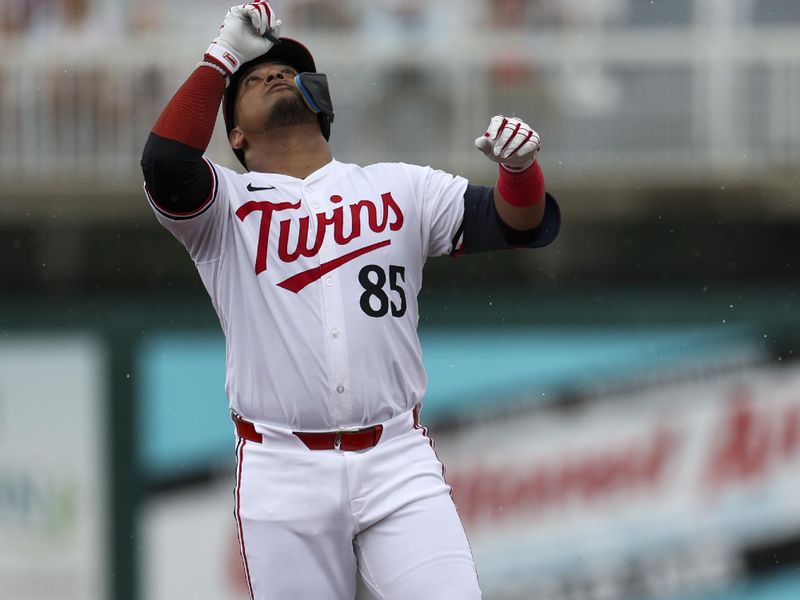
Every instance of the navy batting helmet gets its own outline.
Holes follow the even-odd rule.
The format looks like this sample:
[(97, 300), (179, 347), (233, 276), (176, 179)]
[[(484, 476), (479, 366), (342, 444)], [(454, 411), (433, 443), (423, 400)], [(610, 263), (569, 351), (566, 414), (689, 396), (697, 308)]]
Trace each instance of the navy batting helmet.
[[(330, 129), (334, 116), (326, 75), (317, 72), (315, 62), (309, 50), (301, 42), (288, 38), (280, 38), (279, 42), (273, 45), (268, 52), (245, 63), (231, 76), (223, 100), (223, 116), (228, 136), (235, 125), (234, 112), (238, 86), (243, 75), (259, 64), (272, 61), (280, 61), (294, 68), (299, 73), (294, 82), (310, 109), (317, 114), (323, 136), (328, 140), (330, 136)], [(243, 150), (233, 150), (240, 163), (246, 168)]]

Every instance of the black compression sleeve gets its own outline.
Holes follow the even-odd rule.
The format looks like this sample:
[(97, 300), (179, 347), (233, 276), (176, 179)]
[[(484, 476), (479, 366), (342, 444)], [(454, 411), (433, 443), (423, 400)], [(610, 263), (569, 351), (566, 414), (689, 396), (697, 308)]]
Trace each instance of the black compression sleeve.
[(151, 133), (146, 143), (141, 160), (142, 169), (147, 189), (152, 200), (160, 207), (167, 211), (175, 213), (191, 213), (201, 207), (208, 199), (213, 187), (213, 178), (208, 164), (202, 157), (203, 151), (175, 141)]
[(554, 198), (548, 192), (545, 199), (545, 213), (541, 225), (531, 230), (517, 230), (509, 226), (499, 217), (494, 202), (494, 187), (468, 185), (464, 195), (464, 218), (463, 222), (464, 252), (466, 254), (516, 247), (523, 248), (533, 248), (545, 246), (554, 240), (560, 228), (560, 210)]

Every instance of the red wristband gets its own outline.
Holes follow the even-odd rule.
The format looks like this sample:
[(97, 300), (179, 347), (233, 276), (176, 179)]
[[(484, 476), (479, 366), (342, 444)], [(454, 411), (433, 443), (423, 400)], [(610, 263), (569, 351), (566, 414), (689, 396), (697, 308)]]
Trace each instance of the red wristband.
[(545, 192), (545, 183), (543, 173), (537, 160), (530, 167), (520, 172), (512, 172), (500, 165), (497, 183), (497, 188), (501, 196), (505, 201), (513, 206), (522, 208), (533, 206), (544, 198)]

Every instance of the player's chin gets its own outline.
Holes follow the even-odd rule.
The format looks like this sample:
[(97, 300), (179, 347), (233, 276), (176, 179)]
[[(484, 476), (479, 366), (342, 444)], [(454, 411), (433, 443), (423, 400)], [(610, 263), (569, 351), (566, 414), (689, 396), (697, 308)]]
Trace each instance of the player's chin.
[(266, 130), (309, 123), (316, 121), (316, 116), (310, 109), (305, 102), (299, 92), (291, 94), (282, 94), (273, 98), (273, 104), (266, 119)]

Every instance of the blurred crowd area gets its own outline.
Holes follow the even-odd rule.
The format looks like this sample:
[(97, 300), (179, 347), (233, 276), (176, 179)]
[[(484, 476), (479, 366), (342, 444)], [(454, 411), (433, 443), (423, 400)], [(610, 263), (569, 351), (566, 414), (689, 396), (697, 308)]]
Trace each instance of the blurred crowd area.
[[(362, 28), (372, 32), (400, 32), (407, 27), (454, 27), (471, 25), (510, 29), (616, 24), (647, 17), (635, 10), (636, 3), (629, 0), (606, 0), (587, 3), (576, 0), (487, 0), (469, 3), (444, 0), (433, 3), (416, 0), (276, 0), (270, 3), (282, 19), (300, 28), (353, 32)], [(0, 6), (0, 30), (6, 40), (24, 38), (34, 42), (55, 35), (93, 36), (138, 35), (143, 33), (192, 30), (199, 26), (207, 28), (209, 13), (222, 12), (223, 3), (210, 1), (161, 3), (155, 0), (127, 3), (117, 1), (75, 0), (8, 0)], [(673, 23), (688, 22), (691, 0), (670, 2), (669, 12), (675, 19)]]
[[(472, 2), (453, 0), (426, 1), (422, 0), (274, 0), (271, 4), (282, 19), (300, 29), (353, 32), (361, 30), (380, 35), (408, 33), (409, 29), (429, 28), (433, 31), (458, 27), (497, 29), (584, 29), (649, 25), (683, 27), (704, 19), (708, 11), (716, 11), (715, 5), (728, 6), (725, 10), (738, 20), (756, 23), (800, 22), (800, 4), (792, 0), (595, 0), (479, 0)], [(209, 29), (210, 15), (218, 14), (221, 20), (226, 3), (215, 0), (161, 2), (157, 0), (143, 0), (133, 3), (120, 0), (5, 0), (0, 6), (0, 42), (50, 43), (57, 36), (112, 39), (121, 36), (135, 36), (154, 32), (163, 34)]]
[[(796, 107), (800, 89), (800, 54), (793, 40), (800, 23), (800, 3), (793, 0), (477, 0), (473, 2), (405, 0), (275, 0), (271, 3), (284, 24), (283, 33), (307, 42), (331, 80), (337, 112), (333, 150), (351, 160), (412, 160), (462, 172), (478, 168), (467, 142), (493, 113), (526, 116), (543, 135), (556, 173), (569, 162), (582, 164), (586, 175), (656, 173), (659, 165), (704, 173), (717, 166), (761, 172), (775, 164), (782, 167), (800, 162), (800, 125)], [(0, 176), (30, 182), (55, 173), (103, 185), (108, 173), (127, 186), (137, 179), (138, 154), (151, 123), (213, 37), (228, 5), (218, 0), (160, 2), (156, 0), (3, 0), (0, 8)], [(759, 161), (729, 152), (744, 123), (746, 146), (758, 149)], [(224, 140), (217, 137), (209, 151), (213, 159), (234, 166)], [(761, 30), (762, 35), (747, 42), (748, 53), (742, 53), (740, 38)], [(611, 146), (619, 151), (613, 158), (605, 150)]]

